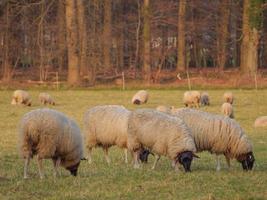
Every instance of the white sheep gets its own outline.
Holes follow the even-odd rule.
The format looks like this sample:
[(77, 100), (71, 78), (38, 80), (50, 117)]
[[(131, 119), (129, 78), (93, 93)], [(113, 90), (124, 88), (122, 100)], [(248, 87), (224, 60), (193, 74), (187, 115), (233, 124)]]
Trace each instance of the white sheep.
[(234, 98), (234, 97), (232, 92), (225, 92), (223, 96), (223, 101), (228, 103), (233, 104)]
[(143, 148), (147, 148), (153, 153), (155, 153), (155, 161), (152, 169), (155, 168), (158, 161), (162, 155), (169, 157), (172, 161), (175, 168), (178, 169), (176, 164), (179, 163), (184, 166), (185, 171), (190, 171), (190, 167), (193, 157), (196, 157), (194, 153), (196, 150), (195, 144), (190, 132), (187, 126), (179, 119), (170, 115), (155, 110), (149, 109), (140, 109), (133, 111), (130, 115), (128, 125), (128, 146), (129, 150), (133, 152), (134, 156), (134, 168), (139, 168), (138, 158)]
[(198, 153), (205, 150), (216, 154), (217, 164), (217, 170), (220, 170), (220, 163), (218, 157), (219, 154), (224, 154), (229, 168), (230, 166), (230, 159), (236, 158), (242, 165), (244, 170), (251, 170), (253, 166), (254, 160), (252, 144), (245, 134), (244, 131), (236, 121), (230, 118), (197, 110), (183, 108), (176, 110), (174, 115), (182, 119), (188, 126), (191, 129), (195, 142)]
[(132, 101), (133, 104), (137, 104), (138, 105), (146, 103), (148, 101), (149, 95), (147, 91), (145, 90), (141, 90), (139, 91), (133, 96)]
[(210, 105), (210, 101), (209, 94), (206, 92), (202, 92), (200, 98), (200, 104), (204, 106), (209, 105)]
[(260, 116), (262, 117), (258, 117), (255, 121), (254, 123), (254, 127), (266, 127), (267, 125), (267, 116)]
[(19, 105), (23, 104), (27, 106), (31, 106), (31, 99), (29, 93), (23, 90), (17, 90), (15, 91), (14, 92), (12, 98), (11, 104), (14, 105), (21, 104)]
[(37, 155), (39, 174), (41, 179), (44, 177), (42, 163), (42, 159), (52, 158), (54, 166), (54, 174), (56, 177), (58, 168), (60, 165), (69, 170), (72, 175), (76, 176), (80, 161), (83, 157), (83, 145), (82, 138), (79, 127), (77, 125), (74, 121), (70, 119), (62, 113), (55, 110), (44, 108), (46, 109), (37, 109), (32, 111), (25, 114), (21, 120), (20, 124), (19, 133), (19, 149), (21, 156), (25, 159), (24, 172), (24, 178), (28, 178), (27, 172), (29, 163), (31, 158), (35, 155)]
[(201, 96), (199, 91), (186, 91), (183, 96), (183, 103), (184, 103), (186, 107), (194, 107), (199, 108), (200, 96)]
[(91, 153), (93, 147), (100, 146), (104, 149), (105, 156), (107, 163), (110, 163), (110, 160), (108, 156), (108, 148), (114, 145), (124, 149), (125, 157), (125, 162), (128, 163), (127, 156), (127, 133), (128, 119), (130, 112), (125, 107), (116, 105), (107, 105), (105, 106), (96, 106), (86, 111), (84, 118), (84, 132), (86, 140), (86, 146), (88, 150), (88, 160), (90, 164), (92, 162)]
[(223, 102), (221, 109), (221, 113), (225, 116), (227, 116), (231, 118), (234, 118), (234, 112), (232, 104), (225, 102), (224, 104)]
[(47, 105), (45, 104), (55, 105), (55, 102), (51, 95), (47, 93), (40, 93), (39, 96), (39, 100), (42, 104)]
[(171, 114), (171, 113), (174, 108), (173, 106), (168, 106), (160, 105), (156, 107), (156, 110), (162, 112), (166, 113)]

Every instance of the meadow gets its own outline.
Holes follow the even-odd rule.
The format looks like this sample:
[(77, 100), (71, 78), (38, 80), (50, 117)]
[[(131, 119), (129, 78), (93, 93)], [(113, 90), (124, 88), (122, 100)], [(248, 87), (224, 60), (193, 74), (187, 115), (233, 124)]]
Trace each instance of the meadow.
[[(222, 155), (222, 168), (220, 172), (216, 172), (214, 155), (205, 152), (199, 153), (200, 159), (194, 160), (191, 173), (175, 172), (171, 167), (170, 161), (166, 158), (161, 158), (155, 170), (151, 170), (153, 158), (149, 157), (149, 162), (140, 169), (133, 169), (131, 162), (126, 165), (123, 160), (123, 151), (115, 147), (111, 148), (110, 155), (112, 161), (110, 166), (105, 162), (102, 149), (93, 150), (93, 163), (89, 165), (86, 161), (82, 161), (77, 177), (70, 176), (69, 172), (61, 168), (61, 177), (53, 178), (52, 160), (44, 160), (45, 180), (39, 180), (36, 160), (31, 160), (29, 171), (30, 179), (23, 180), (23, 160), (18, 156), (17, 143), (17, 126), (20, 119), (25, 113), (31, 110), (43, 107), (38, 101), (38, 93), (44, 90), (29, 90), (32, 97), (33, 103), (32, 107), (16, 106), (10, 104), (13, 90), (0, 90), (0, 199), (47, 199), (51, 200), (64, 199), (197, 199), (201, 200), (208, 199), (255, 199), (262, 200), (267, 198), (267, 128), (254, 128), (253, 123), (257, 116), (267, 115), (267, 90), (231, 90), (235, 96), (234, 106), (236, 119), (245, 130), (247, 134), (253, 142), (256, 161), (254, 170), (250, 172), (243, 172), (241, 165), (233, 159), (231, 170), (227, 169), (225, 160)], [(82, 121), (84, 112), (89, 108), (96, 105), (113, 104), (120, 104), (132, 110), (138, 108), (154, 108), (158, 105), (173, 105), (177, 107), (182, 107), (182, 96), (185, 90), (173, 89), (149, 90), (150, 98), (147, 104), (139, 106), (131, 105), (131, 98), (137, 90), (102, 90), (46, 90), (55, 98), (57, 105), (50, 107), (60, 111), (75, 119), (82, 129)], [(222, 101), (222, 96), (225, 90), (208, 90), (211, 100), (211, 105), (200, 109), (219, 114)]]

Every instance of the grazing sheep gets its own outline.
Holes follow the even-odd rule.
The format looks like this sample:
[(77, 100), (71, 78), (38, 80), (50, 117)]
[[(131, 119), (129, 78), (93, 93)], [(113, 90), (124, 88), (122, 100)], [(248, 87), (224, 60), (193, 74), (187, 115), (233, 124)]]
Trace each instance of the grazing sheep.
[(84, 132), (86, 139), (86, 145), (88, 149), (88, 160), (90, 164), (92, 161), (91, 156), (92, 148), (96, 146), (100, 146), (104, 149), (105, 156), (107, 163), (110, 163), (110, 160), (108, 156), (108, 151), (109, 147), (115, 145), (125, 150), (125, 162), (128, 163), (127, 156), (127, 134), (128, 118), (131, 112), (124, 107), (116, 105), (108, 105), (106, 106), (97, 106), (87, 110), (84, 116)]
[(232, 104), (226, 102), (222, 104), (221, 111), (223, 115), (231, 118), (234, 118), (234, 113)]
[(47, 93), (40, 93), (39, 96), (39, 100), (42, 104), (47, 105), (45, 104), (55, 105), (55, 103), (54, 99), (51, 97), (52, 96)]
[(234, 97), (232, 92), (225, 92), (223, 96), (223, 101), (228, 103), (233, 104), (234, 98)]
[(21, 156), (25, 159), (24, 172), (24, 178), (28, 178), (27, 172), (29, 163), (31, 158), (35, 155), (37, 155), (38, 166), (40, 178), (44, 177), (43, 173), (42, 160), (43, 159), (51, 158), (53, 160), (54, 168), (54, 175), (57, 176), (57, 170), (60, 165), (69, 170), (72, 175), (76, 176), (80, 161), (83, 157), (83, 146), (81, 133), (79, 128), (75, 122), (67, 117), (62, 113), (55, 110), (44, 108), (46, 109), (37, 109), (27, 113), (24, 115), (20, 123), (19, 134), (19, 149)]
[(186, 91), (184, 94), (183, 99), (183, 103), (184, 103), (186, 107), (194, 107), (199, 108), (200, 96), (200, 92), (198, 91)]
[(209, 106), (210, 105), (209, 94), (207, 92), (203, 92), (202, 94), (201, 92), (200, 101), (201, 105), (205, 106), (208, 105)]
[(139, 91), (134, 95), (132, 99), (132, 103), (138, 105), (143, 104), (147, 102), (149, 97), (148, 92), (144, 90), (141, 90)]
[(27, 106), (31, 106), (31, 99), (29, 93), (23, 90), (18, 90), (14, 91), (11, 103), (12, 105), (23, 104)]
[(195, 142), (198, 153), (199, 152), (206, 150), (217, 155), (217, 170), (220, 170), (220, 164), (218, 159), (218, 155), (224, 154), (229, 168), (230, 166), (230, 159), (236, 158), (242, 165), (244, 170), (251, 170), (255, 159), (254, 158), (252, 150), (252, 144), (249, 140), (240, 126), (235, 120), (219, 115), (209, 113), (197, 110), (189, 109), (177, 109), (174, 115), (182, 119), (187, 125), (191, 129)]
[(171, 114), (171, 113), (174, 108), (173, 106), (169, 106), (159, 105), (161, 106), (157, 106), (156, 110), (162, 112), (166, 113)]
[(258, 117), (255, 121), (254, 126), (257, 127), (266, 127), (267, 125), (267, 116), (260, 116), (262, 117)]
[(178, 169), (176, 164), (179, 162), (184, 168), (186, 172), (190, 170), (191, 162), (193, 157), (197, 157), (194, 153), (196, 149), (193, 139), (187, 126), (180, 119), (164, 113), (155, 110), (149, 109), (140, 109), (132, 112), (129, 117), (128, 128), (128, 146), (129, 150), (133, 152), (134, 156), (134, 167), (137, 168), (139, 167), (138, 159), (138, 155), (142, 152), (142, 149), (147, 148), (151, 152), (156, 154), (155, 158), (156, 158), (152, 169), (155, 168), (158, 161), (162, 155), (167, 156), (173, 161), (173, 166)]

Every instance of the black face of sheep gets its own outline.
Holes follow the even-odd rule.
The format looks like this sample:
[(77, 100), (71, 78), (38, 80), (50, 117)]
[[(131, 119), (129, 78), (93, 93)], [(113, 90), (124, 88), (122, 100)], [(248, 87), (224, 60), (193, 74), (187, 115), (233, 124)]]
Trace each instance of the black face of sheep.
[(76, 176), (77, 176), (77, 173), (80, 162), (79, 162), (76, 164), (66, 168), (69, 172), (70, 170), (71, 175)]
[(186, 152), (179, 153), (177, 156), (176, 162), (179, 162), (182, 166), (183, 164), (183, 166), (185, 170), (185, 172), (191, 172), (191, 163), (193, 159), (193, 157), (200, 158), (192, 152), (190, 151), (184, 151)]
[(140, 105), (141, 103), (141, 101), (137, 99), (135, 99), (133, 103), (137, 105)]
[(253, 153), (251, 152), (248, 153), (244, 155), (241, 155), (238, 159), (238, 161), (242, 163), (243, 170), (247, 171), (248, 170), (252, 170), (255, 159)]
[(142, 161), (140, 162), (147, 163), (149, 154), (153, 155), (154, 157), (154, 154), (147, 149), (143, 149), (140, 153), (139, 155), (139, 159)]

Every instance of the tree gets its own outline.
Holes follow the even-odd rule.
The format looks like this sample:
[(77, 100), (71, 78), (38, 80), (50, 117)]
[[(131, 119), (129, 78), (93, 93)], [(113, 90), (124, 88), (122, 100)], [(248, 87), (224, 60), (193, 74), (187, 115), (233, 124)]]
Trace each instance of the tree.
[(79, 60), (78, 39), (78, 33), (77, 28), (76, 17), (75, 0), (66, 0), (65, 4), (66, 14), (66, 35), (68, 55), (68, 84), (71, 85), (77, 85), (80, 83), (79, 68)]
[(229, 2), (229, 0), (225, 0), (221, 2), (220, 1), (219, 12), (219, 17), (217, 27), (217, 64), (219, 69), (222, 70), (224, 69), (226, 61), (227, 40), (229, 35), (228, 29), (230, 13)]
[(104, 20), (103, 35), (103, 39), (104, 45), (103, 49), (104, 63), (104, 68), (106, 69), (110, 69), (111, 67), (111, 60), (110, 56), (111, 44), (112, 37), (111, 39), (111, 15), (112, 1), (110, 0), (104, 0)]
[(143, 53), (144, 51), (143, 60), (143, 78), (145, 81), (145, 82), (149, 84), (150, 83), (151, 75), (151, 70), (150, 51), (150, 15), (149, 0), (144, 0), (143, 9), (144, 24), (143, 27), (143, 36), (144, 48)]
[(186, 65), (186, 55), (185, 30), (185, 23), (186, 5), (186, 0), (180, 0), (179, 3), (178, 20), (178, 46), (177, 63), (177, 71), (185, 71), (187, 66)]
[(262, 23), (262, 8), (261, 8), (263, 1), (261, 0), (244, 0), (243, 3), (243, 10), (242, 35), (243, 35), (241, 47), (241, 62), (240, 67), (242, 72), (246, 74), (252, 74), (256, 73), (258, 65), (258, 55), (259, 35), (259, 31), (261, 27)]
[(5, 25), (4, 42), (4, 56), (3, 67), (4, 65), (3, 72), (3, 81), (8, 82), (11, 80), (11, 69), (9, 53), (10, 33), (10, 23), (9, 8), (10, 10), (9, 2), (7, 2), (5, 6), (5, 11), (4, 15), (5, 21)]
[(85, 76), (88, 74), (87, 59), (87, 54), (86, 56), (87, 50), (87, 35), (85, 19), (85, 8), (84, 1), (82, 0), (78, 0), (77, 3), (77, 11), (78, 21), (79, 39), (79, 60), (80, 74), (81, 76)]

